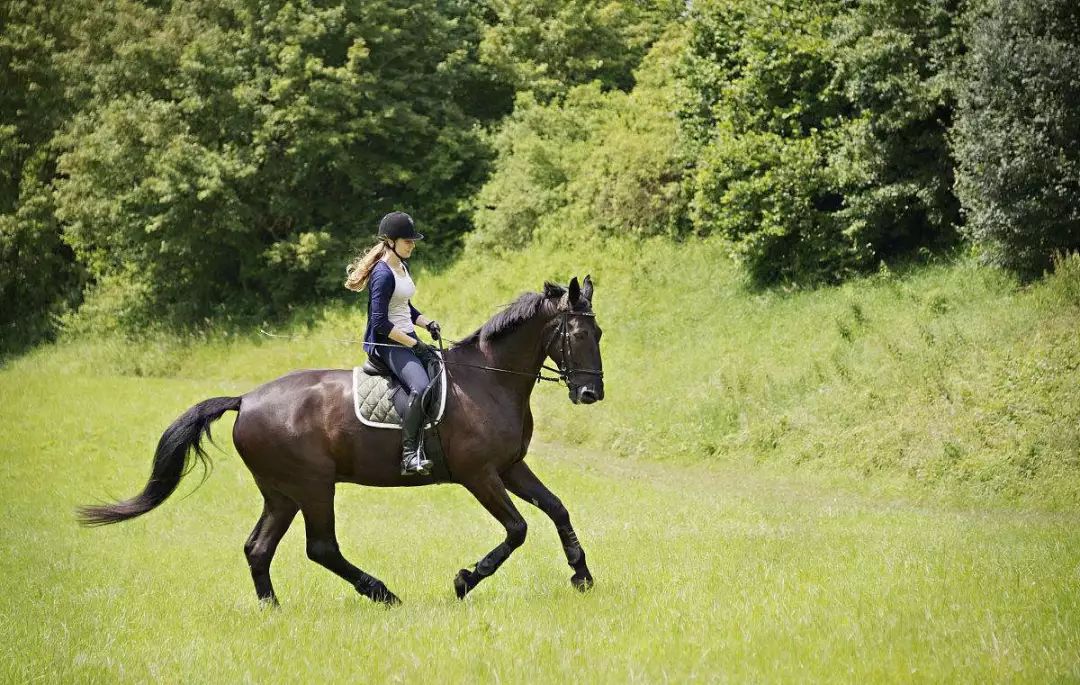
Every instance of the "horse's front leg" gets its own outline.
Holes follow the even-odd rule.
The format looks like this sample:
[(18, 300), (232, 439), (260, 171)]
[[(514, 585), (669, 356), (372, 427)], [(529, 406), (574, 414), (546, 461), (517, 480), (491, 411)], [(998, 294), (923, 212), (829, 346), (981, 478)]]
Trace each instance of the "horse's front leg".
[(494, 573), (516, 548), (521, 546), (526, 538), (527, 524), (508, 496), (503, 480), (493, 471), (486, 471), (463, 484), (506, 530), (506, 539), (480, 560), (471, 570), (461, 569), (454, 580), (455, 591), (459, 599), (464, 598), (480, 581)]
[(536, 506), (547, 514), (556, 526), (568, 563), (574, 571), (571, 581), (575, 588), (584, 592), (593, 586), (593, 578), (587, 566), (585, 554), (570, 521), (569, 515), (559, 498), (544, 485), (524, 462), (519, 461), (502, 474), (506, 487), (516, 496)]

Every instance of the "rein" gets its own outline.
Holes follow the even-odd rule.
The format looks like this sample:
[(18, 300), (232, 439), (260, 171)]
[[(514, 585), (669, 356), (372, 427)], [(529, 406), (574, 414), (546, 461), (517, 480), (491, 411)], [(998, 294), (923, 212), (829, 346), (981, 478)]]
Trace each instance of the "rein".
[[(560, 349), (564, 360), (568, 360), (567, 369), (557, 363), (556, 369), (544, 362), (538, 372), (532, 373), (472, 363), (450, 361), (440, 358), (439, 362), (444, 365), (461, 366), (496, 372), (535, 378), (538, 385), (541, 381), (566, 383), (569, 388), (569, 377), (574, 373), (594, 375), (602, 379), (603, 371), (595, 369), (576, 369), (572, 363), (572, 351), (568, 328), (569, 316), (581, 316), (596, 317), (593, 312), (575, 312), (564, 310), (559, 313), (560, 323), (544, 342), (544, 350), (548, 351), (556, 336), (560, 336)], [(283, 339), (298, 339), (298, 337), (271, 333), (261, 328), (258, 330), (264, 336)], [(346, 344), (354, 344), (364, 341), (340, 339), (331, 339), (331, 341)], [(367, 344), (382, 347), (399, 347), (400, 345), (372, 342)], [(555, 377), (542, 375), (544, 370), (557, 374)], [(438, 340), (440, 353), (444, 351), (442, 343), (444, 338)], [(456, 343), (461, 341), (446, 338), (448, 342)]]
[[(574, 312), (565, 309), (559, 313), (560, 317), (560, 323), (544, 342), (544, 351), (548, 350), (557, 335), (561, 337), (561, 351), (564, 360), (569, 360), (566, 370), (559, 365), (555, 368), (543, 363), (540, 370), (536, 374), (484, 365), (440, 360), (444, 364), (455, 365), (523, 376), (535, 377), (537, 383), (547, 381), (558, 383), (563, 381), (569, 388), (569, 376), (575, 373), (590, 374), (603, 378), (603, 371), (594, 369), (576, 369), (572, 363), (572, 352), (567, 320), (571, 316), (583, 316), (596, 317), (593, 312)], [(558, 374), (554, 377), (542, 375), (544, 370)], [(439, 339), (439, 347), (442, 352), (442, 339)], [(459, 342), (451, 339), (450, 342)]]

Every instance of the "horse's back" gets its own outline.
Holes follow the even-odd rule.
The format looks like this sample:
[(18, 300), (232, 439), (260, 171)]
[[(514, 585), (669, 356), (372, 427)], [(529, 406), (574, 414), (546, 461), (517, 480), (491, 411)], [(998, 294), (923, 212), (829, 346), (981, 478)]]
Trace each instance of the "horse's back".
[(310, 369), (291, 372), (261, 385), (242, 396), (239, 414), (233, 428), (234, 443), (241, 456), (259, 480), (331, 475), (336, 470), (334, 455), (339, 433), (360, 424), (345, 411), (351, 404), (351, 371), (342, 369)]

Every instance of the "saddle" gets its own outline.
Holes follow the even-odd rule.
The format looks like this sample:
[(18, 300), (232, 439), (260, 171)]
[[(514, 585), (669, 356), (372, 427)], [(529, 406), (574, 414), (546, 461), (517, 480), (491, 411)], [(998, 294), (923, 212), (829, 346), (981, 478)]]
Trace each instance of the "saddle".
[[(365, 425), (378, 428), (401, 429), (401, 420), (393, 400), (396, 392), (405, 392), (400, 383), (389, 368), (376, 356), (370, 356), (364, 364), (353, 369), (353, 385), (354, 407), (357, 418)], [(428, 375), (433, 379), (425, 397), (425, 412), (428, 418), (424, 429), (434, 428), (441, 420), (445, 411), (446, 393), (445, 365), (435, 362), (427, 366)]]
[[(354, 409), (357, 417), (363, 424), (376, 428), (401, 429), (401, 418), (397, 411), (393, 400), (396, 392), (404, 392), (400, 383), (389, 368), (377, 357), (371, 356), (364, 364), (353, 369), (353, 387)], [(428, 418), (421, 432), (424, 452), (433, 463), (432, 474), (435, 482), (448, 482), (453, 478), (448, 467), (437, 427), (443, 417), (446, 401), (446, 378), (445, 365), (434, 361), (427, 368), (429, 377), (433, 379), (425, 395), (425, 412)]]

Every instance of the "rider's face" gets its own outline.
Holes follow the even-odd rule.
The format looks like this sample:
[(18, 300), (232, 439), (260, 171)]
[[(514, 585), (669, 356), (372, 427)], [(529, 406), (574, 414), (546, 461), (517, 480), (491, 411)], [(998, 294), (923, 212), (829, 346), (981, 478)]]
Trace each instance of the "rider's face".
[(416, 240), (406, 239), (396, 239), (395, 244), (395, 250), (402, 258), (408, 258), (416, 247)]

